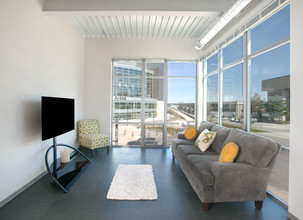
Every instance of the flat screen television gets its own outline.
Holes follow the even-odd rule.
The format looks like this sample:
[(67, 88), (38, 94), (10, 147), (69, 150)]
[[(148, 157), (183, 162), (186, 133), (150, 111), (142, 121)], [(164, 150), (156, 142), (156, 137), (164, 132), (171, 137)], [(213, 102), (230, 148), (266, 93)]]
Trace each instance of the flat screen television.
[(72, 130), (74, 130), (75, 126), (75, 122), (74, 103), (75, 103), (74, 99), (66, 98), (53, 97), (49, 97), (41, 96), (42, 122), (42, 140), (46, 140), (50, 138), (53, 138), (59, 135), (63, 134)]

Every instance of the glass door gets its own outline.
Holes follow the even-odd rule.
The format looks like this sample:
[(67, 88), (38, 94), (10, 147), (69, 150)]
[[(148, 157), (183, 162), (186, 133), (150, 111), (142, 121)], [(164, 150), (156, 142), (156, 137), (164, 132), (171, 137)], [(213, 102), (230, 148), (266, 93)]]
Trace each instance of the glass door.
[(164, 122), (165, 120), (164, 115), (165, 107), (164, 109), (165, 97), (164, 72), (165, 67), (165, 63), (163, 62), (150, 61), (146, 61), (145, 66), (145, 95), (144, 99), (145, 105), (144, 104), (145, 110), (144, 110), (145, 114), (144, 125), (145, 123), (144, 135), (145, 139), (144, 144), (146, 146), (163, 146), (165, 142), (163, 139), (164, 137)]
[(112, 89), (113, 93), (112, 120), (112, 144), (122, 146), (141, 146), (141, 125), (142, 127), (141, 118), (142, 92), (142, 61), (122, 61), (120, 62), (113, 62), (113, 82)]
[(189, 126), (195, 126), (196, 99), (196, 64), (193, 62), (168, 62), (168, 90), (167, 113), (167, 145), (171, 145), (172, 139), (177, 138), (177, 134), (185, 130)]

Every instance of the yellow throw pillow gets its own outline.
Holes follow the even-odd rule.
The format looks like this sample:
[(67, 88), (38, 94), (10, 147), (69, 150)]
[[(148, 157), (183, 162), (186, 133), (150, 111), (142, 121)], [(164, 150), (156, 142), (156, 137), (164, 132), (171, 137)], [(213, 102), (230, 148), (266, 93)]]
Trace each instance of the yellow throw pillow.
[(184, 133), (184, 137), (188, 140), (192, 140), (195, 139), (196, 135), (197, 135), (197, 131), (196, 128), (192, 127), (188, 127), (185, 131)]
[(220, 162), (233, 162), (236, 157), (238, 153), (239, 149), (238, 145), (232, 142), (230, 142), (226, 144), (223, 148), (220, 154), (219, 159)]

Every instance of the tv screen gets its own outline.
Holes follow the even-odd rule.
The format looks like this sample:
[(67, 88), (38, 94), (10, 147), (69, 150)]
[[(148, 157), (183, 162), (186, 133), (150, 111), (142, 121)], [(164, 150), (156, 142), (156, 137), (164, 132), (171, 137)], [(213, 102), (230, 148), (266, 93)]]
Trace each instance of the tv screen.
[(75, 126), (74, 117), (75, 116), (74, 111), (74, 99), (66, 98), (53, 97), (49, 97), (41, 96), (42, 122), (42, 140), (44, 140), (58, 136), (72, 130), (74, 130)]

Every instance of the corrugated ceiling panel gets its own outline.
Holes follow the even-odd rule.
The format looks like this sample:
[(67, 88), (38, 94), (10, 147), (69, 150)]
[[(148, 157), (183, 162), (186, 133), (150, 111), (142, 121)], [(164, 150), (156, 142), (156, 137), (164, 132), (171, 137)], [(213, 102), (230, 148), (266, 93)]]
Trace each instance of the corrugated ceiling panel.
[(70, 22), (79, 30), (84, 37), (91, 38), (97, 37), (102, 38), (195, 38), (200, 37), (207, 28), (209, 24), (213, 21), (215, 17), (187, 16), (160, 16), (134, 15), (132, 16), (73, 16), (69, 17)]

